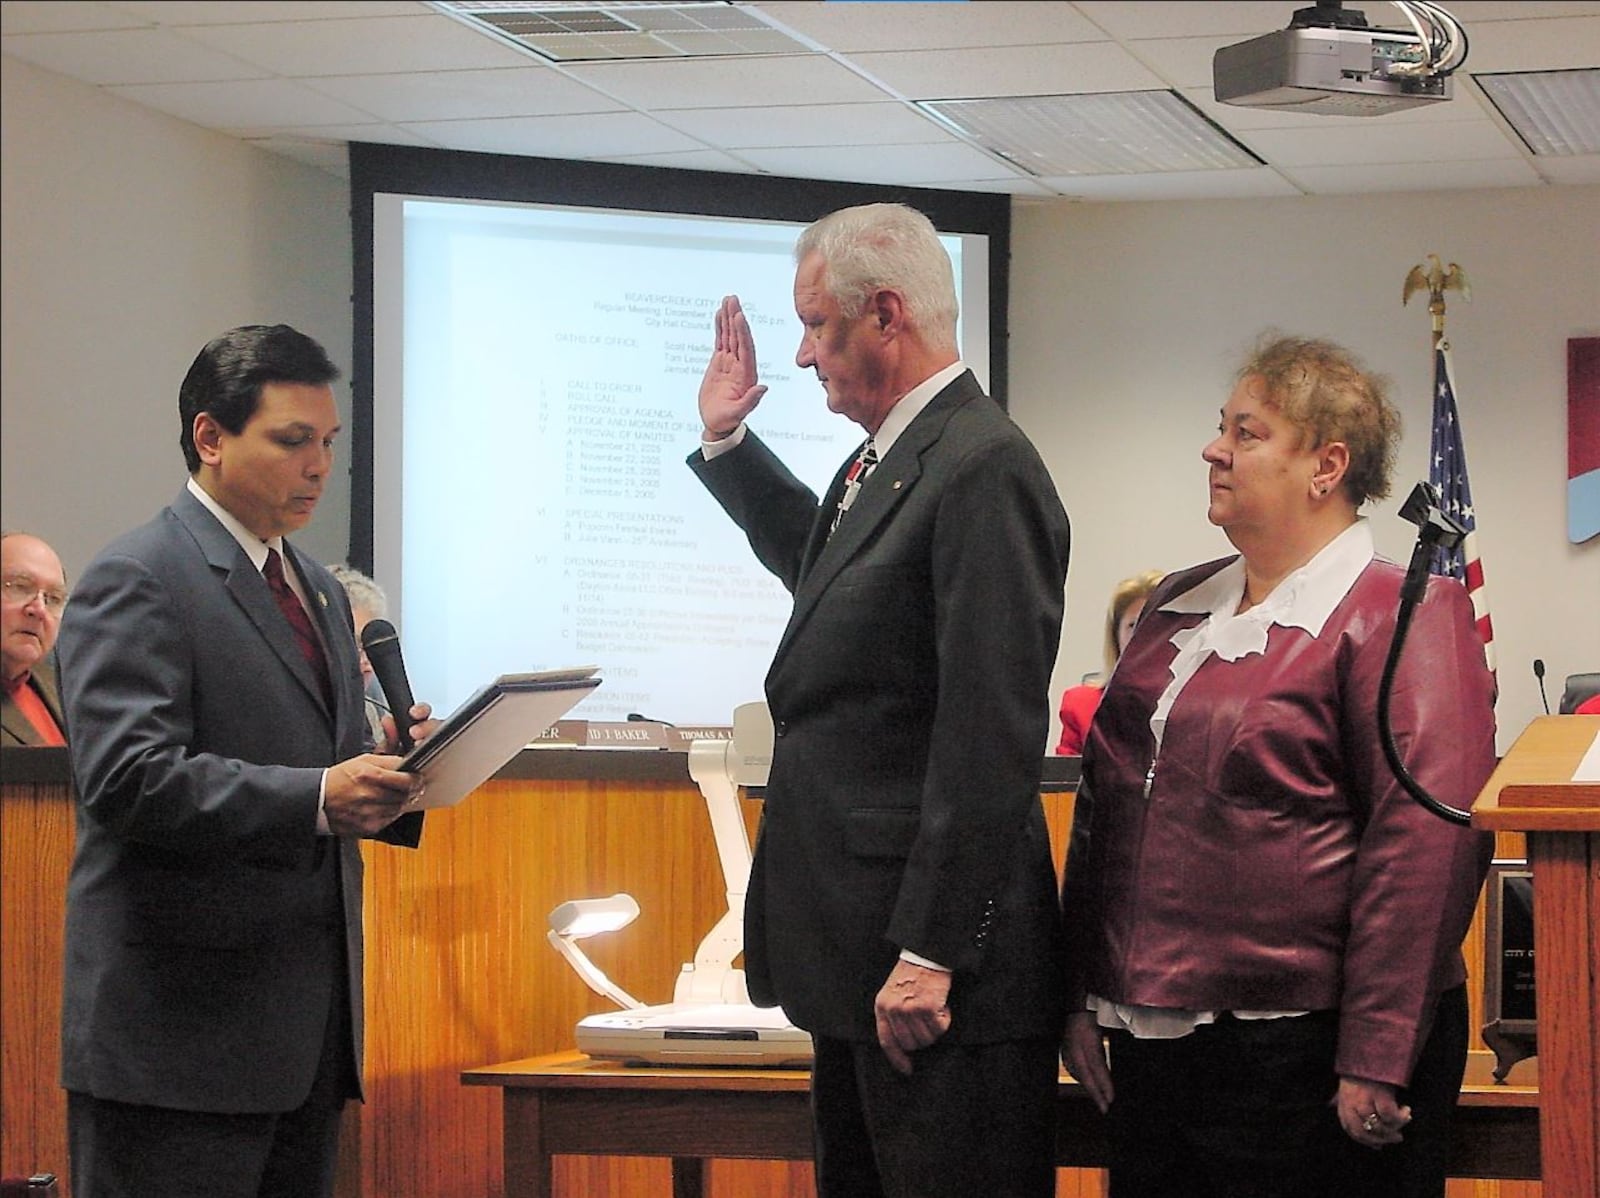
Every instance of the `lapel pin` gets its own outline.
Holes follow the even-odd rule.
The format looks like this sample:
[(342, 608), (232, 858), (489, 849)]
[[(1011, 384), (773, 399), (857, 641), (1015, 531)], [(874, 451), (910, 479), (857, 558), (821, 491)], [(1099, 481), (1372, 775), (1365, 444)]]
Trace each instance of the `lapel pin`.
[(321, 605), (325, 608), (328, 606), (328, 601), (325, 593), (320, 591), (318, 593), (318, 598)]
[(892, 489), (897, 490), (901, 488), (902, 484), (902, 480), (896, 478), (892, 485)]

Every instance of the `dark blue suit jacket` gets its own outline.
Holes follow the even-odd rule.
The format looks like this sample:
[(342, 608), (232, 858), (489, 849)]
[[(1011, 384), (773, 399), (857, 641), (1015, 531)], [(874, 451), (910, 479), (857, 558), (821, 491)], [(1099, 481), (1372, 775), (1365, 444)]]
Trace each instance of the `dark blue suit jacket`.
[[(117, 539), (91, 563), (76, 588), (59, 637), (70, 757), (78, 799), (77, 844), (68, 887), (62, 1050), (63, 1086), (114, 1101), (214, 1112), (267, 1112), (294, 1109), (309, 1093), (339, 971), (347, 974), (358, 1076), (362, 1026), (362, 863), (357, 841), (317, 835), (318, 796), (323, 768), (363, 752), (369, 738), (350, 612), (342, 587), (321, 566), (285, 545), (328, 650), (335, 704), (331, 712), (262, 576), (227, 530), (186, 490), (150, 523)], [(389, 836), (414, 843), (421, 827), (408, 816)]]

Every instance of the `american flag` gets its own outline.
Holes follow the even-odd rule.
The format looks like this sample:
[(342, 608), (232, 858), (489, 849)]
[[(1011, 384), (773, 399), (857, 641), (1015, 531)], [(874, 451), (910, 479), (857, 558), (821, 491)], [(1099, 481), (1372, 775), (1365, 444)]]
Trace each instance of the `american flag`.
[(1452, 576), (1464, 584), (1474, 604), (1477, 630), (1484, 644), (1486, 660), (1492, 672), (1495, 667), (1492, 623), (1477, 544), (1475, 510), (1473, 506), (1447, 343), (1442, 341), (1435, 349), (1432, 434), (1429, 481), (1439, 492), (1443, 509), (1466, 527), (1466, 536), (1454, 550), (1435, 549), (1431, 573)]

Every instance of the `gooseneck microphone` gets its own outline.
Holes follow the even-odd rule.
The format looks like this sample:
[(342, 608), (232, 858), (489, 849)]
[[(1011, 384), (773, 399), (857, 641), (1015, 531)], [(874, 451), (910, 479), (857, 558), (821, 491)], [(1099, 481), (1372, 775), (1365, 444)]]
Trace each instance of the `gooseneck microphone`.
[(625, 718), (627, 722), (643, 722), (658, 723), (668, 728), (675, 727), (672, 723), (636, 712), (629, 712)]
[(397, 632), (391, 623), (383, 619), (373, 619), (364, 626), (361, 635), (361, 643), (385, 697), (385, 701), (394, 717), (397, 730), (397, 746), (400, 753), (409, 753), (414, 744), (410, 731), (411, 720), (410, 711), (414, 701), (403, 662)]
[(1547, 697), (1544, 680), (1546, 671), (1544, 662), (1540, 658), (1535, 658), (1532, 663), (1533, 671), (1539, 686), (1539, 690), (1545, 714), (1551, 714)]
[(1453, 550), (1466, 535), (1465, 526), (1441, 508), (1438, 489), (1428, 482), (1419, 482), (1401, 508), (1399, 515), (1418, 526), (1418, 537), (1402, 584), (1393, 637), (1380, 681), (1377, 716), (1382, 749), (1392, 772), (1411, 797), (1433, 814), (1449, 822), (1469, 827), (1472, 813), (1439, 802), (1413, 777), (1402, 761), (1393, 735), (1390, 717), (1391, 696), (1395, 675), (1414, 610), (1423, 597), (1430, 572), (1429, 568), (1435, 549)]

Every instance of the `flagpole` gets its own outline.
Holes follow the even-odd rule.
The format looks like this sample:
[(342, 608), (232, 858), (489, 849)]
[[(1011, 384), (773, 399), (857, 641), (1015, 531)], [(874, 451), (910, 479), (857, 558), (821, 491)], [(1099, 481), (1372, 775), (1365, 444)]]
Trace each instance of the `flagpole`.
[(1459, 291), (1467, 301), (1472, 297), (1465, 271), (1456, 263), (1444, 265), (1435, 253), (1410, 269), (1403, 284), (1402, 306), (1416, 293), (1427, 290), (1432, 324), (1433, 400), (1432, 441), (1430, 447), (1429, 484), (1436, 489), (1441, 508), (1464, 526), (1465, 534), (1458, 547), (1436, 549), (1431, 572), (1453, 576), (1465, 586), (1473, 601), (1476, 629), (1484, 644), (1486, 663), (1494, 671), (1493, 631), (1476, 538), (1476, 518), (1472, 500), (1450, 360), (1450, 344), (1445, 335), (1446, 291)]

